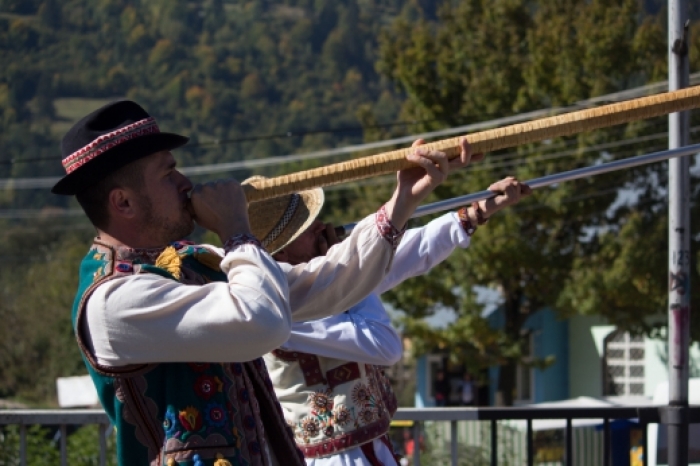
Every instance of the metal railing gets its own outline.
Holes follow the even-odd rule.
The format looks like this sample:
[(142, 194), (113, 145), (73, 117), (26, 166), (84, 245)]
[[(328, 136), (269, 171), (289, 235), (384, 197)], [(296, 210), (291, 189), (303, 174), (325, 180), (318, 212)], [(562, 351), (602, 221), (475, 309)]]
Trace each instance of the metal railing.
[[(643, 464), (647, 466), (648, 453), (647, 424), (655, 424), (700, 423), (700, 406), (685, 407), (647, 406), (640, 407), (628, 406), (565, 408), (554, 407), (492, 408), (402, 408), (394, 415), (394, 420), (427, 421), (437, 421), (450, 422), (450, 454), (452, 466), (458, 466), (457, 421), (490, 421), (490, 465), (494, 466), (498, 465), (498, 435), (497, 422), (508, 420), (526, 420), (527, 466), (534, 466), (533, 420), (565, 420), (564, 466), (573, 466), (573, 419), (601, 419), (603, 423), (603, 466), (611, 466), (611, 437), (610, 420), (637, 420), (642, 432)], [(420, 466), (420, 448), (416, 446), (413, 451), (412, 466)], [(416, 422), (413, 427), (413, 439), (419, 439), (422, 427)]]
[(19, 457), (21, 466), (26, 466), (28, 457), (27, 452), (27, 433), (28, 427), (33, 425), (50, 426), (59, 426), (60, 432), (59, 438), (60, 460), (61, 466), (68, 466), (67, 446), (68, 426), (97, 425), (99, 432), (99, 466), (107, 465), (107, 435), (110, 422), (105, 412), (100, 409), (90, 409), (70, 410), (60, 409), (58, 410), (0, 410), (0, 426), (18, 425), (19, 429)]
[[(533, 420), (565, 420), (564, 465), (573, 466), (573, 420), (589, 419), (601, 419), (603, 423), (603, 466), (611, 466), (611, 420), (635, 419), (643, 432), (644, 465), (647, 465), (647, 424), (700, 423), (700, 406), (692, 406), (687, 408), (649, 405), (640, 407), (628, 406), (622, 407), (544, 408), (400, 408), (394, 416), (394, 420), (414, 421), (412, 437), (416, 440), (412, 458), (412, 466), (421, 465), (420, 451), (417, 440), (421, 437), (421, 421), (450, 422), (450, 457), (452, 466), (457, 466), (459, 460), (457, 426), (459, 421), (486, 421), (490, 423), (490, 465), (498, 465), (498, 421), (526, 421), (526, 465), (532, 466), (534, 462)], [(75, 425), (97, 425), (99, 430), (99, 465), (104, 466), (107, 461), (107, 432), (109, 421), (105, 413), (98, 409), (82, 410), (0, 410), (0, 426), (19, 425), (19, 457), (21, 465), (27, 465), (27, 428), (32, 425), (59, 426), (61, 435), (59, 442), (61, 465), (67, 465), (67, 427)]]

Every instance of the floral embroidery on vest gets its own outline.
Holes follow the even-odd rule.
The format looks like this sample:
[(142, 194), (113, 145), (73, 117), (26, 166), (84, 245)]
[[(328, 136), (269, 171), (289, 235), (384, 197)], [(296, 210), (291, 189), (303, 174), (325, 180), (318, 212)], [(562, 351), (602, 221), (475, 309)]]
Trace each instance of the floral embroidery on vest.
[(293, 428), (296, 441), (307, 459), (323, 457), (365, 444), (384, 435), (388, 431), (391, 415), (390, 409), (386, 404), (385, 390), (391, 388), (382, 386), (389, 381), (380, 377), (381, 368), (374, 366), (322, 357), (296, 351), (276, 350), (264, 357), (276, 383), (286, 387), (300, 387), (291, 394), (287, 389), (281, 399), (287, 422)]
[[(270, 464), (270, 449), (279, 458), (285, 458), (285, 464), (303, 465), (303, 458), (294, 443), (274, 394), (264, 363), (259, 359), (244, 363), (179, 363), (153, 364), (127, 372), (98, 367), (86, 360), (101, 399), (112, 421), (117, 426), (119, 462), (125, 464), (179, 465), (205, 466), (204, 464), (261, 466)], [(81, 272), (81, 287), (73, 311), (75, 328), (89, 291), (105, 280), (149, 271), (173, 280), (177, 275), (182, 283), (200, 284), (227, 278), (219, 269), (215, 253), (203, 247), (178, 242), (168, 249), (167, 260), (163, 259), (163, 249), (138, 250), (114, 247), (96, 242), (86, 257)], [(277, 441), (268, 448), (265, 443), (266, 434)], [(154, 264), (158, 257), (162, 259), (156, 268)], [(260, 403), (264, 403), (265, 410), (261, 412)]]

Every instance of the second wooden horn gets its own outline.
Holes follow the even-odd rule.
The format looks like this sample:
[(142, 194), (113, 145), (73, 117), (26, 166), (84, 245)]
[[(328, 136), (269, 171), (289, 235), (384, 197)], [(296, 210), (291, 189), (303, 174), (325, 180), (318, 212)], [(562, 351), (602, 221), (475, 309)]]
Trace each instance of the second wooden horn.
[[(474, 153), (485, 153), (515, 146), (588, 131), (700, 107), (700, 85), (679, 90), (540, 119), (466, 135)], [(258, 201), (302, 191), (308, 189), (342, 183), (395, 172), (413, 165), (404, 159), (410, 148), (405, 148), (371, 156), (359, 158), (318, 168), (262, 180), (257, 180), (244, 186), (248, 201)], [(459, 142), (465, 135), (426, 144), (420, 147), (445, 152), (450, 159), (459, 156)]]

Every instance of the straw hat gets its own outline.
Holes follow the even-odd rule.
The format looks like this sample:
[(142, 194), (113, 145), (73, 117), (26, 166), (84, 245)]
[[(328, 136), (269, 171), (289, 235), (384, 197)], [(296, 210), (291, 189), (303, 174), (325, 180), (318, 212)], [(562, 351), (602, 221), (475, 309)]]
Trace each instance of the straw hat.
[[(324, 194), (322, 188), (315, 188), (297, 193), (260, 201), (251, 202), (248, 207), (250, 224), (252, 232), (261, 242), (263, 246), (272, 255), (281, 250), (293, 241), (311, 225), (319, 214), (324, 202)], [(254, 176), (245, 180), (241, 184), (248, 184), (252, 181), (266, 178), (261, 176)]]

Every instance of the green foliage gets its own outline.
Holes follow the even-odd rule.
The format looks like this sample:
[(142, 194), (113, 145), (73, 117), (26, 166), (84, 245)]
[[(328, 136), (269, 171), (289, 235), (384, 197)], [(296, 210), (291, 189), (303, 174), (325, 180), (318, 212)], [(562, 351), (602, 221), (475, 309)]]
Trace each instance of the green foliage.
[[(99, 465), (99, 428), (95, 424), (81, 427), (68, 435), (66, 444), (67, 458), (67, 464), (78, 466), (94, 466)], [(53, 436), (57, 429), (34, 425), (27, 428), (27, 466), (41, 466), (60, 463), (60, 446)], [(0, 431), (0, 466), (12, 466), (19, 465), (20, 435), (18, 426), (9, 426)], [(116, 465), (116, 444), (114, 435), (109, 435), (107, 439), (106, 464), (109, 466)]]
[[(135, 98), (157, 117), (162, 129), (192, 135), (191, 145), (175, 153), (181, 166), (225, 162), (320, 149), (426, 129), (462, 124), (565, 103), (665, 77), (664, 20), (646, 17), (635, 0), (585, 1), (464, 0), (459, 2), (427, 0), (287, 0), (283, 1), (183, 0), (0, 0), (0, 178), (53, 177), (63, 174), (59, 161), (59, 138), (77, 119), (108, 101), (121, 97)], [(613, 300), (617, 287), (595, 299), (577, 294), (570, 270), (578, 268), (576, 279), (597, 287), (605, 254), (636, 252), (618, 241), (626, 237), (656, 246), (663, 237), (616, 233), (626, 217), (609, 218), (605, 213), (617, 193), (609, 188), (640, 179), (648, 171), (635, 169), (625, 180), (615, 175), (538, 192), (527, 205), (495, 218), (478, 232), (469, 251), (456, 253), (446, 266), (408, 284), (388, 298), (414, 318), (405, 324), (417, 336), (417, 348), (451, 347), (455, 358), (479, 365), (518, 360), (521, 345), (519, 327), (531, 309), (556, 302), (564, 312), (591, 312)], [(49, 195), (48, 190), (6, 190), (0, 191), (0, 209), (43, 209), (43, 219), (0, 219), (0, 320), (0, 395), (46, 405), (54, 404), (54, 378), (84, 372), (70, 328), (69, 314), (77, 277), (77, 265), (91, 237), (84, 219), (51, 217), (53, 209), (78, 208), (72, 199)], [(658, 119), (622, 128), (520, 148), (509, 154), (491, 154), (488, 162), (457, 175), (435, 195), (442, 198), (482, 189), (508, 172), (525, 179), (591, 163), (603, 157), (619, 157), (650, 149), (644, 142), (623, 153), (586, 149), (630, 136), (659, 132)], [(389, 196), (388, 176), (363, 189), (327, 190), (328, 214), (341, 222), (372, 211)], [(491, 332), (471, 291), (474, 283), (503, 289), (506, 307), (514, 316), (506, 333)], [(417, 321), (443, 305), (458, 310), (459, 321), (445, 332), (436, 332)], [(367, 130), (256, 139), (234, 145), (212, 142), (305, 130), (358, 127), (361, 123)], [(261, 169), (254, 173), (268, 176), (318, 165), (328, 159)], [(634, 258), (619, 265), (635, 264), (641, 277), (657, 277), (652, 262)], [(581, 245), (577, 238), (592, 225), (609, 228), (595, 240)], [(700, 30), (693, 29), (691, 52), (695, 70), (700, 59)], [(662, 302), (630, 291), (624, 299), (645, 299), (645, 315)], [(423, 122), (381, 130), (376, 125), (398, 120)], [(572, 152), (569, 158), (538, 158), (564, 150)], [(217, 175), (247, 178), (251, 169)], [(664, 287), (654, 278), (650, 294)], [(619, 314), (632, 321), (631, 306)], [(629, 283), (642, 283), (631, 270)]]
[[(560, 308), (572, 312), (591, 314), (603, 313), (611, 323), (636, 333), (665, 336), (663, 332), (667, 319), (669, 277), (668, 272), (668, 219), (666, 190), (662, 187), (668, 184), (666, 168), (665, 164), (650, 170), (649, 176), (637, 179), (633, 186), (640, 191), (636, 204), (621, 207), (614, 213), (612, 225), (593, 236), (585, 254), (576, 258), (570, 275), (558, 301)], [(691, 309), (700, 307), (700, 295), (693, 286), (700, 278), (700, 272), (696, 262), (700, 249), (700, 238), (691, 234), (690, 262), (697, 265), (691, 268)], [(700, 22), (696, 22), (691, 29), (690, 59), (692, 71), (700, 68)], [(698, 231), (700, 218), (697, 176), (691, 176), (691, 232)], [(694, 342), (700, 340), (700, 322), (691, 319), (691, 337)], [(700, 121), (697, 114), (691, 116), (691, 127), (695, 128)], [(697, 142), (697, 134), (693, 129), (690, 138)]]
[(12, 231), (4, 235), (0, 253), (6, 266), (0, 272), (0, 319), (4, 324), (0, 329), (0, 397), (16, 397), (28, 402), (52, 405), (56, 403), (55, 378), (61, 376), (82, 375), (85, 370), (71, 325), (70, 313), (78, 281), (77, 266), (86, 252), (88, 236), (67, 236), (54, 231), (40, 231), (32, 234), (25, 229)]
[[(61, 461), (59, 451), (53, 443), (50, 437), (49, 429), (41, 426), (32, 426), (27, 429), (27, 451), (28, 465), (37, 466), (48, 464), (57, 464)], [(5, 466), (10, 466), (19, 465), (20, 435), (18, 426), (8, 426), (0, 432), (0, 465)]]
[[(648, 319), (665, 310), (666, 281), (659, 269), (651, 270), (665, 256), (658, 237), (643, 228), (660, 224), (658, 185), (647, 189), (647, 197), (654, 195), (657, 207), (644, 223), (635, 222), (631, 210), (617, 208), (618, 189), (651, 186), (647, 181), (659, 175), (659, 167), (646, 167), (564, 184), (535, 192), (531, 200), (497, 215), (476, 233), (469, 250), (454, 253), (448, 263), (420, 280), (411, 281), (388, 295), (395, 306), (408, 312), (406, 328), (412, 333), (417, 351), (446, 347), (454, 360), (473, 366), (502, 365), (498, 389), (507, 405), (512, 401), (517, 363), (525, 363), (523, 323), (533, 311), (556, 304), (563, 315), (578, 312), (602, 314), (618, 325), (633, 331), (653, 331)], [(590, 1), (469, 0), (460, 2), (442, 2), (437, 21), (400, 19), (381, 37), (379, 70), (408, 95), (401, 112), (403, 118), (425, 121), (425, 129), (478, 121), (554, 106), (569, 105), (588, 98), (665, 78), (666, 40), (660, 20), (643, 15), (636, 0)], [(441, 199), (478, 191), (508, 174), (524, 180), (662, 148), (664, 142), (631, 144), (616, 151), (616, 141), (662, 132), (665, 120), (659, 119), (524, 146), (488, 155), (486, 161), (452, 177), (437, 193)], [(482, 316), (483, 306), (472, 297), (475, 284), (499, 290), (505, 327), (499, 332), (490, 328)], [(458, 320), (446, 329), (430, 329), (418, 319), (442, 307), (454, 308)], [(653, 260), (642, 260), (640, 243), (660, 252)], [(376, 202), (380, 197), (373, 186), (362, 191), (367, 203)], [(617, 254), (623, 255), (611, 266), (610, 259)], [(545, 367), (550, 361), (544, 360), (533, 363)]]
[[(490, 459), (490, 453), (485, 447), (473, 446), (467, 446), (459, 444), (457, 451), (457, 466), (487, 466), (491, 464)], [(429, 449), (426, 453), (421, 455), (421, 463), (437, 466), (445, 466), (452, 465), (451, 451), (449, 445), (435, 446)]]
[[(451, 465), (451, 436), (448, 423), (432, 422), (425, 422), (425, 436), (424, 449), (421, 454), (421, 464), (427, 464), (433, 466), (446, 466)], [(489, 440), (491, 427), (488, 422), (478, 422), (479, 433), (477, 437), (481, 439), (482, 444), (474, 444), (472, 439), (467, 440), (457, 435), (457, 465), (462, 466), (486, 466), (491, 464), (491, 452)], [(523, 445), (518, 440), (523, 438), (523, 432), (499, 422), (498, 427), (497, 461), (499, 465), (508, 466), (520, 464), (523, 460), (516, 444)], [(467, 421), (468, 429), (472, 430), (476, 425), (471, 421)], [(458, 422), (458, 432), (460, 431), (463, 423)]]
[[(49, 123), (48, 140), (25, 144), (0, 138), (0, 161), (36, 157), (37, 150), (49, 149), (56, 159), (32, 165), (33, 176), (61, 174), (56, 147), (59, 138), (75, 117), (71, 115), (68, 121), (54, 113), (57, 100), (67, 98), (95, 99), (134, 98), (157, 116), (162, 128), (194, 135), (198, 143), (270, 134), (338, 127), (360, 127), (354, 111), (362, 103), (374, 108), (379, 94), (390, 92), (387, 83), (378, 79), (374, 67), (378, 30), (399, 12), (395, 1), (379, 0), (359, 3), (354, 1), (227, 2), (216, 0), (192, 2), (103, 0), (98, 2), (49, 0), (20, 6), (10, 2), (0, 3), (0, 58), (7, 64), (0, 72), (0, 132), (10, 134), (27, 126), (33, 132), (39, 119)], [(183, 163), (209, 163), (283, 154), (361, 141), (361, 131), (334, 134), (330, 139), (294, 137), (180, 150), (178, 155)], [(17, 164), (0, 164), (0, 177), (19, 176)], [(45, 192), (40, 202), (56, 203)]]
[[(378, 0), (364, 2), (327, 0), (282, 2), (205, 0), (201, 1), (47, 0), (20, 2), (0, 0), (0, 141), (0, 178), (53, 177), (61, 175), (59, 140), (76, 120), (107, 102), (122, 97), (134, 98), (157, 117), (162, 129), (192, 135), (192, 146), (175, 152), (182, 166), (286, 154), (362, 141), (361, 131), (254, 140), (240, 144), (210, 144), (214, 141), (308, 130), (361, 127), (355, 110), (363, 105), (392, 121), (399, 107), (386, 105), (394, 98), (388, 82), (378, 79), (375, 67), (378, 31), (399, 12), (401, 2)], [(50, 216), (52, 209), (79, 208), (73, 199), (51, 195), (47, 190), (7, 190), (0, 191), (0, 210), (42, 209), (45, 219), (0, 219), (0, 258), (5, 266), (0, 271), (0, 316), (6, 324), (0, 330), (0, 397), (15, 397), (31, 403), (50, 405), (55, 403), (54, 377), (85, 373), (70, 325), (70, 310), (76, 286), (78, 264), (91, 237), (85, 220)], [(267, 175), (315, 166), (301, 163), (261, 171)], [(233, 173), (239, 180), (249, 176), (250, 170)]]

